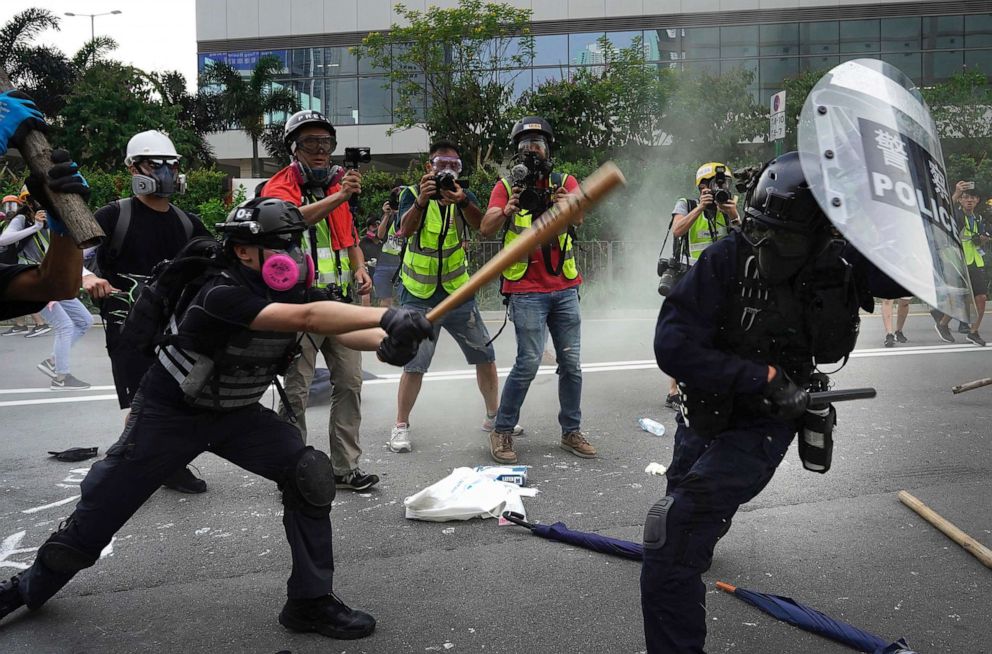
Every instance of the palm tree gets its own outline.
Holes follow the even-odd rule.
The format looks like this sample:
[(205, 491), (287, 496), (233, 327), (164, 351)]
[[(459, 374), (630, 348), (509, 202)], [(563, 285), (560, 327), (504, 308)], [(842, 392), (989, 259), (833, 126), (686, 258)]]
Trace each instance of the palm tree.
[(220, 87), (215, 93), (220, 118), (227, 124), (235, 124), (252, 139), (252, 176), (257, 177), (261, 176), (258, 153), (258, 144), (265, 131), (264, 119), (267, 114), (279, 112), (293, 112), (300, 109), (299, 100), (293, 91), (286, 87), (274, 88), (273, 79), (284, 66), (279, 58), (274, 56), (266, 56), (261, 58), (249, 76), (245, 77), (231, 66), (222, 62), (214, 62), (203, 72), (202, 83), (208, 85), (216, 85)]
[(49, 9), (29, 8), (13, 16), (0, 29), (0, 62), (4, 65), (11, 80), (16, 87), (30, 94), (43, 112), (49, 115), (55, 115), (61, 106), (61, 98), (72, 83), (74, 76), (70, 62), (61, 51), (50, 45), (35, 45), (31, 42), (46, 29), (59, 29), (59, 20)]

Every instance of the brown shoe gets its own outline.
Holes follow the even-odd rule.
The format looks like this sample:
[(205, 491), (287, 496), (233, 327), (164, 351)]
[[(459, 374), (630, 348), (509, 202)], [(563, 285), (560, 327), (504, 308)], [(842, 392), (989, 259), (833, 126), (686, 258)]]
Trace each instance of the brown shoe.
[(597, 454), (597, 450), (589, 443), (580, 431), (574, 431), (564, 434), (561, 439), (560, 447), (565, 450), (581, 458), (595, 458)]
[(512, 433), (494, 431), (490, 433), (490, 450), (493, 460), (501, 464), (513, 464), (517, 462), (517, 456), (513, 449), (513, 438)]

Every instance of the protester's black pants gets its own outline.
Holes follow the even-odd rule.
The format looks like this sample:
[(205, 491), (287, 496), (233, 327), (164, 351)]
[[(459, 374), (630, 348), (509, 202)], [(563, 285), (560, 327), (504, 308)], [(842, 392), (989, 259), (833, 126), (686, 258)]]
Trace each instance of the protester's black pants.
[[(158, 404), (145, 397), (143, 388), (135, 397), (123, 434), (104, 459), (94, 464), (81, 485), (81, 498), (64, 529), (52, 537), (96, 560), (114, 535), (168, 477), (205, 451), (210, 451), (249, 471), (281, 484), (287, 479), (305, 445), (297, 428), (258, 404), (229, 413), (182, 410), (168, 404)], [(292, 572), (288, 581), (288, 597), (296, 599), (318, 597), (332, 592), (333, 571), (332, 530), (329, 515), (309, 514), (285, 506), (283, 521), (292, 554)], [(20, 587), (28, 608), (38, 608), (67, 583), (76, 573), (55, 572), (43, 564), (41, 555), (22, 577)]]

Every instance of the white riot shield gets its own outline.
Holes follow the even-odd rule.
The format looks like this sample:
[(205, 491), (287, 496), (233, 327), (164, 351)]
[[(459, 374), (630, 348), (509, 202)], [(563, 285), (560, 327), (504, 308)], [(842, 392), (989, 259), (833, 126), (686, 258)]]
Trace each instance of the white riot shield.
[(859, 59), (836, 66), (820, 80), (806, 99), (800, 118), (798, 141), (802, 169), (816, 200), (836, 228), (875, 265), (929, 305), (970, 324), (977, 316), (958, 227), (955, 222), (937, 129), (926, 104), (910, 78), (890, 64), (875, 59)]

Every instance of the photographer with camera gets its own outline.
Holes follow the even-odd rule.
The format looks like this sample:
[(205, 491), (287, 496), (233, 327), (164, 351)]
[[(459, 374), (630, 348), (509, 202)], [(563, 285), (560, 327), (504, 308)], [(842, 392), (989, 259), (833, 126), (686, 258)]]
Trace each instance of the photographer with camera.
[[(514, 324), (517, 343), (517, 357), (504, 386), (493, 431), (490, 435), (490, 454), (500, 464), (515, 463), (518, 459), (513, 447), (514, 426), (518, 421), (521, 407), (541, 362), (547, 328), (554, 343), (558, 365), (561, 438), (560, 447), (581, 458), (593, 458), (598, 453), (581, 432), (581, 394), (582, 380), (580, 364), (581, 321), (578, 288), (582, 281), (574, 259), (575, 227), (569, 226), (550, 243), (537, 248), (524, 260), (518, 261), (504, 271), (501, 291), (507, 298), (509, 315)], [(580, 188), (573, 176), (554, 171), (551, 157), (554, 135), (550, 124), (542, 118), (530, 115), (515, 123), (510, 136), (515, 155), (509, 178), (502, 178), (492, 190), (488, 208), (480, 231), (485, 237), (500, 233), (505, 247), (531, 226), (533, 220), (561, 199)], [(580, 225), (583, 217), (579, 214), (573, 224)]]
[[(349, 202), (352, 196), (361, 192), (361, 174), (356, 168), (346, 169), (332, 165), (330, 157), (336, 148), (336, 130), (320, 112), (305, 110), (293, 114), (284, 126), (284, 144), (291, 154), (292, 162), (273, 176), (262, 190), (263, 196), (284, 200), (298, 206), (308, 226), (305, 236), (305, 247), (316, 268), (315, 288), (309, 290), (312, 298), (350, 302), (353, 282), (359, 295), (369, 294), (372, 285), (361, 250)], [(360, 352), (347, 348), (334, 336), (308, 334), (301, 341), (302, 352), (285, 375), (285, 394), (289, 404), (280, 407), (280, 414), (294, 417), (305, 440), (307, 435), (305, 413), (318, 350), (322, 353), (333, 382), (328, 430), (330, 455), (337, 487), (352, 490), (366, 490), (379, 482), (378, 476), (364, 473), (358, 466), (362, 451), (359, 440), (361, 417), (362, 364)]]
[[(469, 280), (466, 255), (463, 242), (467, 237), (467, 226), (479, 229), (483, 215), (476, 196), (457, 182), (462, 166), (458, 146), (446, 141), (437, 141), (430, 146), (425, 171), (418, 185), (406, 187), (399, 198), (400, 233), (408, 235), (400, 269), (399, 301), (402, 306), (426, 313)], [(498, 398), (498, 379), (494, 352), (489, 335), (475, 301), (471, 299), (456, 308), (434, 324), (434, 340), (421, 342), (415, 358), (405, 366), (399, 383), (396, 421), (388, 442), (389, 449), (397, 453), (411, 451), (410, 416), (434, 354), (437, 337), (442, 327), (458, 342), (468, 364), (476, 367), (477, 383), (488, 413), (482, 424), (483, 431), (491, 431), (496, 414)]]
[[(673, 247), (673, 258), (659, 261), (659, 293), (666, 296), (674, 285), (707, 247), (728, 235), (731, 227), (740, 224), (740, 217), (733, 197), (731, 185), (732, 179), (726, 166), (718, 162), (709, 162), (697, 168), (695, 181), (699, 196), (698, 201), (686, 198), (680, 198), (673, 209), (670, 231), (675, 240)], [(672, 379), (665, 403), (667, 408), (678, 409), (680, 403), (676, 380)]]
[(376, 237), (383, 244), (373, 277), (373, 290), (380, 307), (390, 307), (398, 290), (398, 273), (405, 244), (405, 239), (399, 229), (399, 198), (405, 188), (401, 179), (395, 179), (389, 197), (382, 207), (383, 214), (376, 231)]

